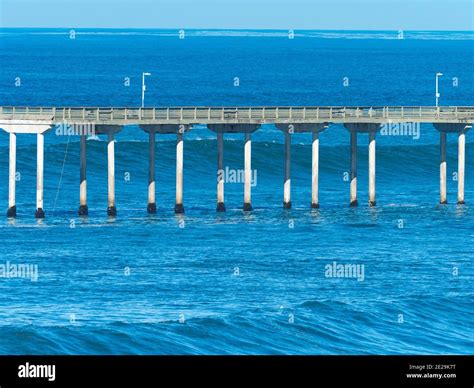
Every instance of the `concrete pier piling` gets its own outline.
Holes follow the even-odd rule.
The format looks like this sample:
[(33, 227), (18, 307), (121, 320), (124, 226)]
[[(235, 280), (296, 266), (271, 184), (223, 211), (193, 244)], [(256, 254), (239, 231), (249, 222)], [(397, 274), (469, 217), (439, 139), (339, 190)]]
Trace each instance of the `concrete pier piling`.
[(311, 131), (312, 135), (312, 174), (311, 207), (313, 209), (319, 208), (319, 142), (319, 134), (323, 131), (328, 128), (328, 123), (314, 123), (310, 125), (301, 125), (301, 124), (296, 127), (297, 131), (307, 132)]
[(148, 200), (147, 211), (150, 215), (156, 213), (156, 194), (155, 171), (155, 150), (156, 146), (155, 141), (155, 131), (150, 129), (149, 133), (149, 168), (148, 191)]
[(35, 218), (45, 218), (44, 207), (44, 133), (37, 133), (37, 173), (36, 196), (36, 207)]
[(284, 149), (285, 149), (284, 153), (285, 157), (285, 166), (284, 187), (284, 196), (283, 205), (284, 209), (291, 209), (292, 205), (291, 204), (291, 135), (288, 131), (285, 134), (285, 144)]
[(217, 172), (217, 206), (216, 210), (219, 212), (225, 211), (224, 194), (224, 140), (222, 132), (217, 132), (217, 165), (218, 163)]
[(351, 138), (350, 150), (351, 154), (351, 162), (350, 183), (350, 207), (354, 207), (358, 206), (357, 193), (357, 132), (352, 130), (350, 134)]
[(251, 165), (251, 133), (245, 133), (244, 138), (244, 200), (243, 211), (252, 211), (251, 198), (251, 178), (252, 174)]
[(319, 207), (319, 132), (315, 129), (312, 133), (312, 187), (311, 204), (311, 208), (315, 209)]
[(16, 156), (16, 134), (12, 132), (9, 135), (9, 187), (8, 204), (7, 217), (16, 217)]
[(375, 182), (376, 176), (376, 151), (375, 132), (370, 131), (369, 134), (369, 206), (375, 206), (376, 204)]
[(107, 213), (109, 217), (115, 217), (117, 213), (115, 198), (115, 134), (119, 132), (123, 127), (119, 125), (96, 125), (96, 133), (101, 134), (105, 134), (107, 137), (107, 159), (108, 181), (108, 202)]
[(178, 214), (184, 213), (183, 198), (183, 133), (179, 132), (177, 133), (176, 156), (176, 196), (175, 209), (175, 213)]
[(447, 136), (446, 132), (441, 131), (440, 134), (440, 204), (447, 204), (447, 163), (446, 159), (447, 141)]
[[(251, 189), (254, 184), (252, 168), (251, 134), (263, 125), (273, 124), (284, 133), (284, 173), (283, 204), (286, 209), (291, 209), (291, 139), (293, 133), (312, 132), (311, 151), (311, 208), (319, 208), (319, 170), (320, 162), (319, 133), (332, 124), (344, 125), (350, 131), (350, 206), (357, 206), (357, 133), (367, 133), (369, 138), (368, 151), (368, 204), (373, 207), (376, 203), (376, 134), (385, 124), (410, 124), (431, 123), (440, 133), (440, 204), (447, 203), (447, 137), (450, 132), (458, 135), (458, 159), (457, 176), (458, 184), (457, 203), (463, 205), (465, 201), (465, 180), (466, 132), (471, 128), (474, 121), (474, 106), (424, 107), (346, 107), (342, 106), (264, 107), (181, 107), (145, 108), (127, 107), (123, 108), (65, 107), (0, 107), (0, 127), (9, 134), (8, 217), (16, 217), (16, 139), (18, 134), (35, 134), (37, 139), (36, 217), (44, 218), (44, 135), (55, 125), (86, 125), (95, 127), (95, 133), (107, 135), (108, 193), (108, 216), (115, 216), (117, 212), (115, 202), (115, 134), (127, 125), (137, 125), (149, 134), (148, 163), (148, 213), (156, 213), (155, 146), (156, 134), (176, 134), (176, 192), (175, 213), (184, 213), (183, 198), (184, 133), (196, 125), (205, 125), (217, 134), (217, 211), (225, 211), (224, 190), (224, 133), (244, 133), (244, 169), (243, 173), (244, 211), (252, 211)], [(79, 215), (87, 215), (86, 136), (80, 134), (80, 164)]]
[(298, 124), (277, 124), (276, 127), (281, 130), (284, 134), (284, 175), (283, 198), (283, 209), (291, 209), (292, 206), (291, 201), (291, 134), (295, 132), (298, 127)]
[(80, 135), (80, 204), (78, 212), (79, 216), (84, 216), (88, 215), (87, 196), (87, 189), (86, 166), (86, 150), (87, 144), (86, 135)]
[(465, 204), (464, 193), (465, 169), (465, 129), (463, 129), (459, 132), (458, 139), (458, 193), (457, 200), (458, 204)]
[(108, 205), (107, 212), (108, 216), (115, 217), (117, 213), (115, 202), (115, 134), (114, 130), (110, 129), (107, 134), (107, 149), (108, 171)]

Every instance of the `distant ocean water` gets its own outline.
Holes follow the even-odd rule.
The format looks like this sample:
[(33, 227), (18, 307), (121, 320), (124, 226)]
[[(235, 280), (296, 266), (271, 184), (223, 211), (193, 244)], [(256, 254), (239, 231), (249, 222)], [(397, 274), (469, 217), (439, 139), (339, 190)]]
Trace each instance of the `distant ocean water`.
[[(175, 137), (157, 135), (157, 215), (147, 216), (148, 137), (136, 127), (126, 128), (116, 137), (116, 190), (118, 218), (106, 218), (107, 196), (106, 139), (88, 140), (88, 218), (77, 217), (79, 181), (79, 143), (76, 137), (46, 136), (45, 165), (45, 221), (34, 220), (36, 144), (34, 136), (18, 136), (17, 169), (22, 175), (17, 185), (18, 218), (13, 221), (0, 216), (0, 263), (38, 265), (38, 279), (0, 278), (1, 354), (472, 354), (474, 350), (474, 207), (474, 132), (466, 135), (466, 206), (455, 205), (457, 182), (452, 178), (457, 166), (456, 135), (448, 136), (448, 206), (439, 206), (439, 135), (431, 125), (422, 125), (420, 139), (407, 136), (377, 136), (377, 208), (367, 208), (367, 135), (359, 135), (359, 208), (349, 209), (349, 184), (343, 178), (349, 167), (349, 132), (340, 126), (332, 126), (320, 135), (320, 210), (309, 210), (311, 195), (311, 150), (309, 134), (294, 134), (292, 153), (292, 211), (283, 211), (283, 135), (269, 124), (253, 134), (252, 166), (257, 172), (257, 186), (252, 188), (253, 213), (243, 214), (243, 184), (225, 184), (226, 214), (216, 214), (216, 135), (200, 125), (184, 137), (184, 217), (174, 216)], [(440, 70), (441, 105), (474, 105), (474, 32), (405, 32), (401, 41), (397, 31), (294, 31), (295, 39), (288, 39), (288, 31), (185, 31), (185, 39), (179, 39), (178, 30), (77, 30), (75, 39), (70, 39), (69, 30), (0, 29), (0, 104), (47, 106), (139, 106), (142, 71), (148, 71), (146, 106), (195, 105), (434, 105), (434, 74)], [(230, 134), (225, 141), (225, 165), (233, 169), (243, 169), (243, 136)], [(8, 190), (8, 135), (0, 131), (0, 199), (6, 213)], [(327, 264), (363, 264), (364, 279), (326, 277)]]

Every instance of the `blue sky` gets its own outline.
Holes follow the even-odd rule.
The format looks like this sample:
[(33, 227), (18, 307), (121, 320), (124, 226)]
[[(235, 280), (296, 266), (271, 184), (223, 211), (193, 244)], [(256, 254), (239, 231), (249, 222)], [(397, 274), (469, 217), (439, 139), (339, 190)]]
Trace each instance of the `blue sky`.
[(441, 30), (474, 30), (474, 0), (468, 0), (318, 0), (116, 0), (0, 0), (0, 27), (48, 27), (83, 28), (89, 27), (116, 28), (176, 28), (295, 29), (316, 29)]

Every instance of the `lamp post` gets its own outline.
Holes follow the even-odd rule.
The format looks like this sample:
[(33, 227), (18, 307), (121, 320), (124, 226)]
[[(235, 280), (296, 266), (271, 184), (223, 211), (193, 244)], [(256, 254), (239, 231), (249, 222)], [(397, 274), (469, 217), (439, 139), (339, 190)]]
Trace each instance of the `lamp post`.
[(437, 73), (436, 74), (436, 90), (435, 94), (436, 102), (436, 108), (438, 108), (439, 99), (440, 95), (438, 87), (438, 83), (439, 77), (443, 75), (443, 74), (439, 72)]
[(144, 72), (142, 74), (142, 101), (141, 106), (143, 109), (144, 105), (145, 93), (146, 89), (145, 80), (145, 76), (150, 76), (151, 74), (152, 73)]

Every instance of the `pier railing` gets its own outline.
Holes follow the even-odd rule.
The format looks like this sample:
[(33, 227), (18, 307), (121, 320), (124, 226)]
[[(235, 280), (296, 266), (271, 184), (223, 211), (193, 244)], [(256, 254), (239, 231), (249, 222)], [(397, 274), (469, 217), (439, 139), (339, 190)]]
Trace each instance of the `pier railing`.
[(0, 108), (0, 118), (4, 119), (33, 120), (51, 120), (52, 122), (81, 121), (116, 124), (153, 123), (214, 123), (235, 123), (312, 122), (381, 122), (386, 121), (441, 122), (471, 122), (474, 118), (474, 107), (467, 106), (437, 107), (428, 106), (358, 107), (340, 107), (336, 106), (324, 107), (179, 107), (156, 108), (78, 107), (14, 107), (6, 106)]

